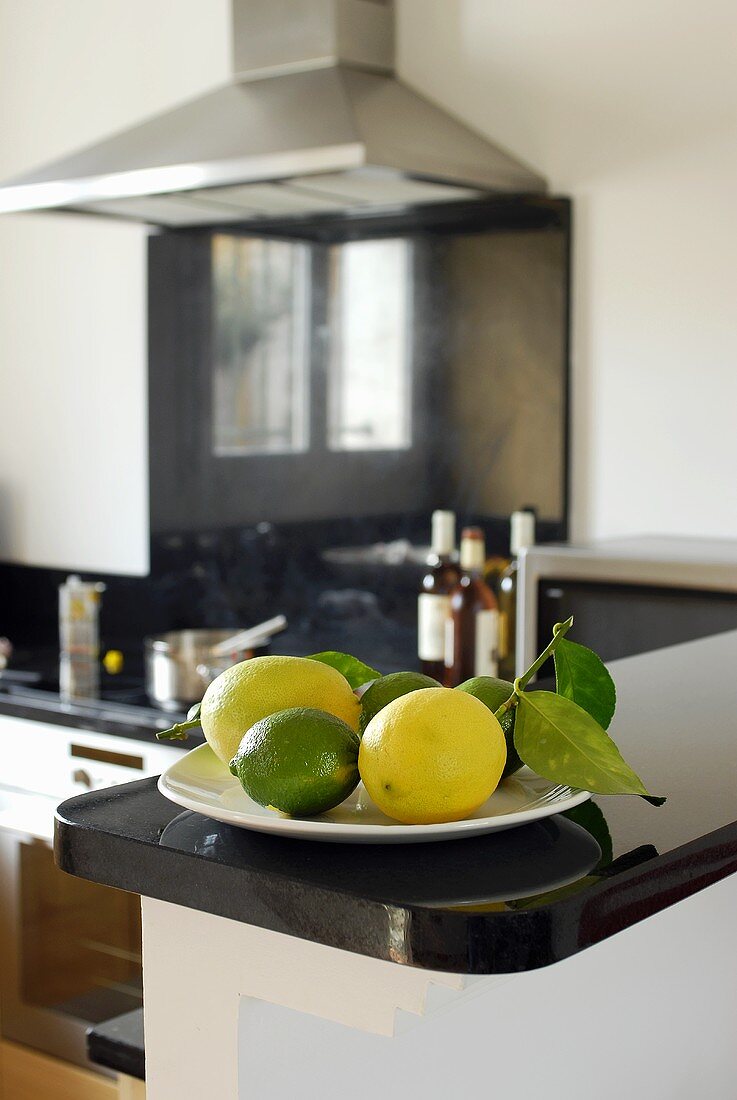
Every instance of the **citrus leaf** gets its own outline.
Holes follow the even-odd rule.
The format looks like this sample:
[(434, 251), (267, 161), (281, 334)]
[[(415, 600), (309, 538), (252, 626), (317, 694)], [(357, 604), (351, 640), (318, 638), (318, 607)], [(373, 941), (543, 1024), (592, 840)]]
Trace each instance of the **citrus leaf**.
[(577, 787), (601, 794), (617, 794), (650, 795), (641, 780), (623, 759), (616, 746), (606, 732), (585, 710), (567, 698), (547, 691), (521, 693), (517, 710), (514, 739), (515, 745), (523, 761), (538, 774), (555, 782)]
[(610, 674), (601, 660), (593, 651), (577, 643), (561, 639), (554, 653), (557, 693), (577, 704), (592, 716), (604, 730), (609, 728), (616, 706), (616, 689)]
[(350, 655), (336, 651), (325, 651), (317, 654), (310, 655), (308, 659), (321, 662), (334, 668), (342, 674), (354, 690), (371, 681), (378, 678), (381, 674), (376, 670)]

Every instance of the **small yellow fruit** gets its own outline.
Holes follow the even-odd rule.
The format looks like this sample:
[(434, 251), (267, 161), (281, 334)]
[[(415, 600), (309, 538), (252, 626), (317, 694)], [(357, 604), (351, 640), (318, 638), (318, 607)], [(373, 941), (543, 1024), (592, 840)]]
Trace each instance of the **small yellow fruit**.
[(200, 722), (207, 741), (220, 760), (227, 765), (234, 758), (244, 734), (257, 722), (279, 711), (296, 707), (307, 707), (327, 712), (345, 721), (353, 731), (357, 731), (360, 713), (360, 703), (344, 676), (334, 668), (312, 659), (276, 655), (255, 658), (241, 662), (225, 670), (207, 688), (201, 704)]
[(364, 733), (359, 753), (359, 772), (370, 797), (387, 816), (406, 824), (426, 824), (459, 820), (468, 816), (487, 800), (499, 783), (506, 759), (506, 743), (501, 726), (490, 710), (479, 700), (464, 692), (439, 687), (416, 690), (389, 703), (369, 723)]

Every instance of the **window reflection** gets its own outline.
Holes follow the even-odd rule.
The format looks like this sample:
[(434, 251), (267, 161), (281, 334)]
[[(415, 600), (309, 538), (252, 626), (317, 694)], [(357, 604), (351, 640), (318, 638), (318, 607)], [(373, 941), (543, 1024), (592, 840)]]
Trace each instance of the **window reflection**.
[(272, 454), (302, 452), (307, 448), (308, 304), (309, 253), (305, 245), (279, 241), (240, 238), (223, 234), (212, 237), (213, 293), (213, 449), (216, 455)]
[(410, 243), (404, 239), (350, 242), (334, 249), (331, 256), (332, 293), (331, 320), (332, 349), (329, 366), (328, 443), (331, 450), (355, 451), (408, 449), (411, 443), (411, 403), (409, 350), (410, 298)]

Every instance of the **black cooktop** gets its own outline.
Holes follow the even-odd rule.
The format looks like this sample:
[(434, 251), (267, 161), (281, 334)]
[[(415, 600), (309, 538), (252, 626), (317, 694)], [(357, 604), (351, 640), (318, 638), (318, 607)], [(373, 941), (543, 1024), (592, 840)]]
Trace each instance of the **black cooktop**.
[(101, 669), (99, 691), (95, 697), (64, 699), (60, 692), (58, 655), (56, 651), (21, 651), (15, 655), (9, 668), (0, 672), (0, 714), (128, 737), (150, 739), (157, 730), (164, 729), (183, 717), (182, 713), (165, 711), (152, 704), (146, 692), (142, 664), (135, 658), (126, 658), (123, 672), (114, 676)]

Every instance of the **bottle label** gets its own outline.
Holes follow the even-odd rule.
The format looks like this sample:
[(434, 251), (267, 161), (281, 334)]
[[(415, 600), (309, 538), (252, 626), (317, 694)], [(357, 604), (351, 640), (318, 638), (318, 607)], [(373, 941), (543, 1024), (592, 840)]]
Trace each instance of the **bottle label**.
[(455, 627), (452, 615), (449, 615), (445, 623), (444, 642), (444, 667), (449, 670), (453, 668), (455, 657)]
[(443, 661), (445, 653), (445, 639), (446, 623), (450, 615), (450, 596), (422, 593), (418, 599), (418, 653), (420, 660), (430, 662)]
[(494, 609), (477, 611), (475, 619), (475, 649), (474, 676), (498, 676), (499, 626), (499, 611)]

